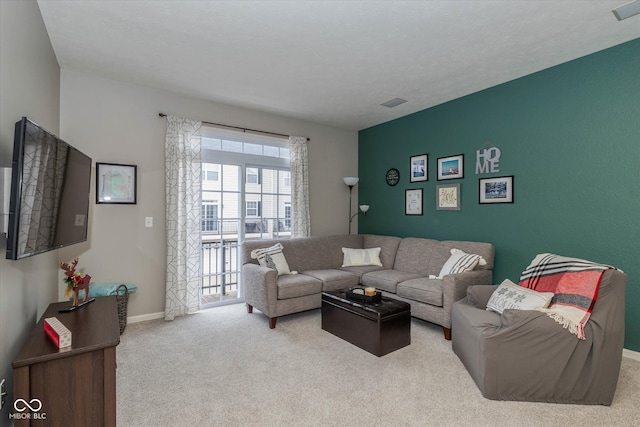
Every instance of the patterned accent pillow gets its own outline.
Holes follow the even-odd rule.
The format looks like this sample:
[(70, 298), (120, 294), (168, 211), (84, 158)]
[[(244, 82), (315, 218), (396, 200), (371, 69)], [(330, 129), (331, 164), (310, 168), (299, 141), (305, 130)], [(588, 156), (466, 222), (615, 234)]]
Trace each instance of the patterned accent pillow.
[(482, 256), (474, 254), (468, 254), (461, 250), (453, 248), (451, 251), (451, 255), (442, 268), (437, 278), (442, 279), (445, 275), (454, 274), (471, 271), (478, 265), (486, 265), (486, 261)]
[(278, 272), (278, 275), (293, 274), (290, 270), (287, 262), (282, 251), (283, 247), (281, 243), (277, 243), (271, 247), (260, 249), (256, 249), (251, 252), (251, 257), (258, 260), (259, 264), (262, 266), (274, 269)]
[(380, 246), (375, 248), (359, 249), (342, 248), (343, 256), (343, 262), (342, 267), (359, 266), (382, 266), (379, 256), (381, 250)]
[(508, 279), (505, 279), (492, 294), (487, 304), (486, 310), (496, 312), (500, 314), (506, 309), (533, 310), (543, 308), (547, 308), (555, 294), (551, 292), (539, 292), (517, 285)]

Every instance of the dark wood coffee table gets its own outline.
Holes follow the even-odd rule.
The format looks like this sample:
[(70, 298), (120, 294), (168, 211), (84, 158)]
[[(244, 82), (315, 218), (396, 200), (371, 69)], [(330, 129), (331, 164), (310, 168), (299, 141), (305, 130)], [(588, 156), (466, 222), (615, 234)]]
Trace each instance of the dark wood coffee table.
[(411, 338), (410, 330), (411, 324), (410, 304), (391, 298), (383, 296), (381, 302), (369, 303), (348, 299), (345, 290), (322, 292), (322, 329), (327, 331), (379, 357), (406, 346), (410, 344)]

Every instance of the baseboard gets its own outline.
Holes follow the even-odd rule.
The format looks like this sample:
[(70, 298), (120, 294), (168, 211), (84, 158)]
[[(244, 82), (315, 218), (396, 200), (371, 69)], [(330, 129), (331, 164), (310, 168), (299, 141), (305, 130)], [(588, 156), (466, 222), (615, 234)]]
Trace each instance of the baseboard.
[(625, 357), (636, 360), (640, 361), (640, 352), (636, 352), (631, 350), (625, 349), (623, 349), (623, 357)]
[(158, 313), (153, 313), (135, 316), (127, 317), (127, 323), (136, 323), (151, 320), (161, 319), (164, 318), (164, 312), (156, 312)]

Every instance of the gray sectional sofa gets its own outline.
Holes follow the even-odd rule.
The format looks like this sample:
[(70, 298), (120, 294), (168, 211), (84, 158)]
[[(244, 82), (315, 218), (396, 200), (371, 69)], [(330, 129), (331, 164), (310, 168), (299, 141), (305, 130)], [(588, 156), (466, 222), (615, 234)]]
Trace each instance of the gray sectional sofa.
[[(289, 239), (245, 241), (241, 251), (243, 289), (248, 312), (252, 313), (254, 307), (269, 317), (269, 327), (275, 328), (277, 317), (321, 307), (321, 292), (346, 288), (361, 285), (374, 287), (385, 295), (411, 303), (411, 316), (443, 326), (445, 339), (451, 338), (451, 309), (454, 302), (465, 297), (468, 286), (492, 284), (492, 271), (494, 263), (494, 246), (488, 243), (461, 241), (438, 241), (433, 239), (374, 235), (343, 235)], [(438, 276), (454, 248), (470, 254), (478, 254), (486, 261), (486, 265), (478, 265), (471, 271), (447, 275), (439, 279), (429, 276)], [(278, 244), (282, 244), (282, 252), (290, 270), (298, 273), (278, 275), (276, 269), (260, 265), (251, 252)], [(372, 265), (343, 267), (343, 248), (362, 249), (380, 247), (379, 259), (382, 265)]]

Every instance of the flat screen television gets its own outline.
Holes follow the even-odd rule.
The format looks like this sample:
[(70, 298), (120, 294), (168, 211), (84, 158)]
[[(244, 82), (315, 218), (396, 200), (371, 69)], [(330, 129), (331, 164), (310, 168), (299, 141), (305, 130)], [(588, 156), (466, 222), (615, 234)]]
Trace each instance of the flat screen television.
[(92, 159), (24, 116), (15, 126), (6, 253), (6, 259), (16, 260), (81, 242), (87, 241), (89, 199)]

